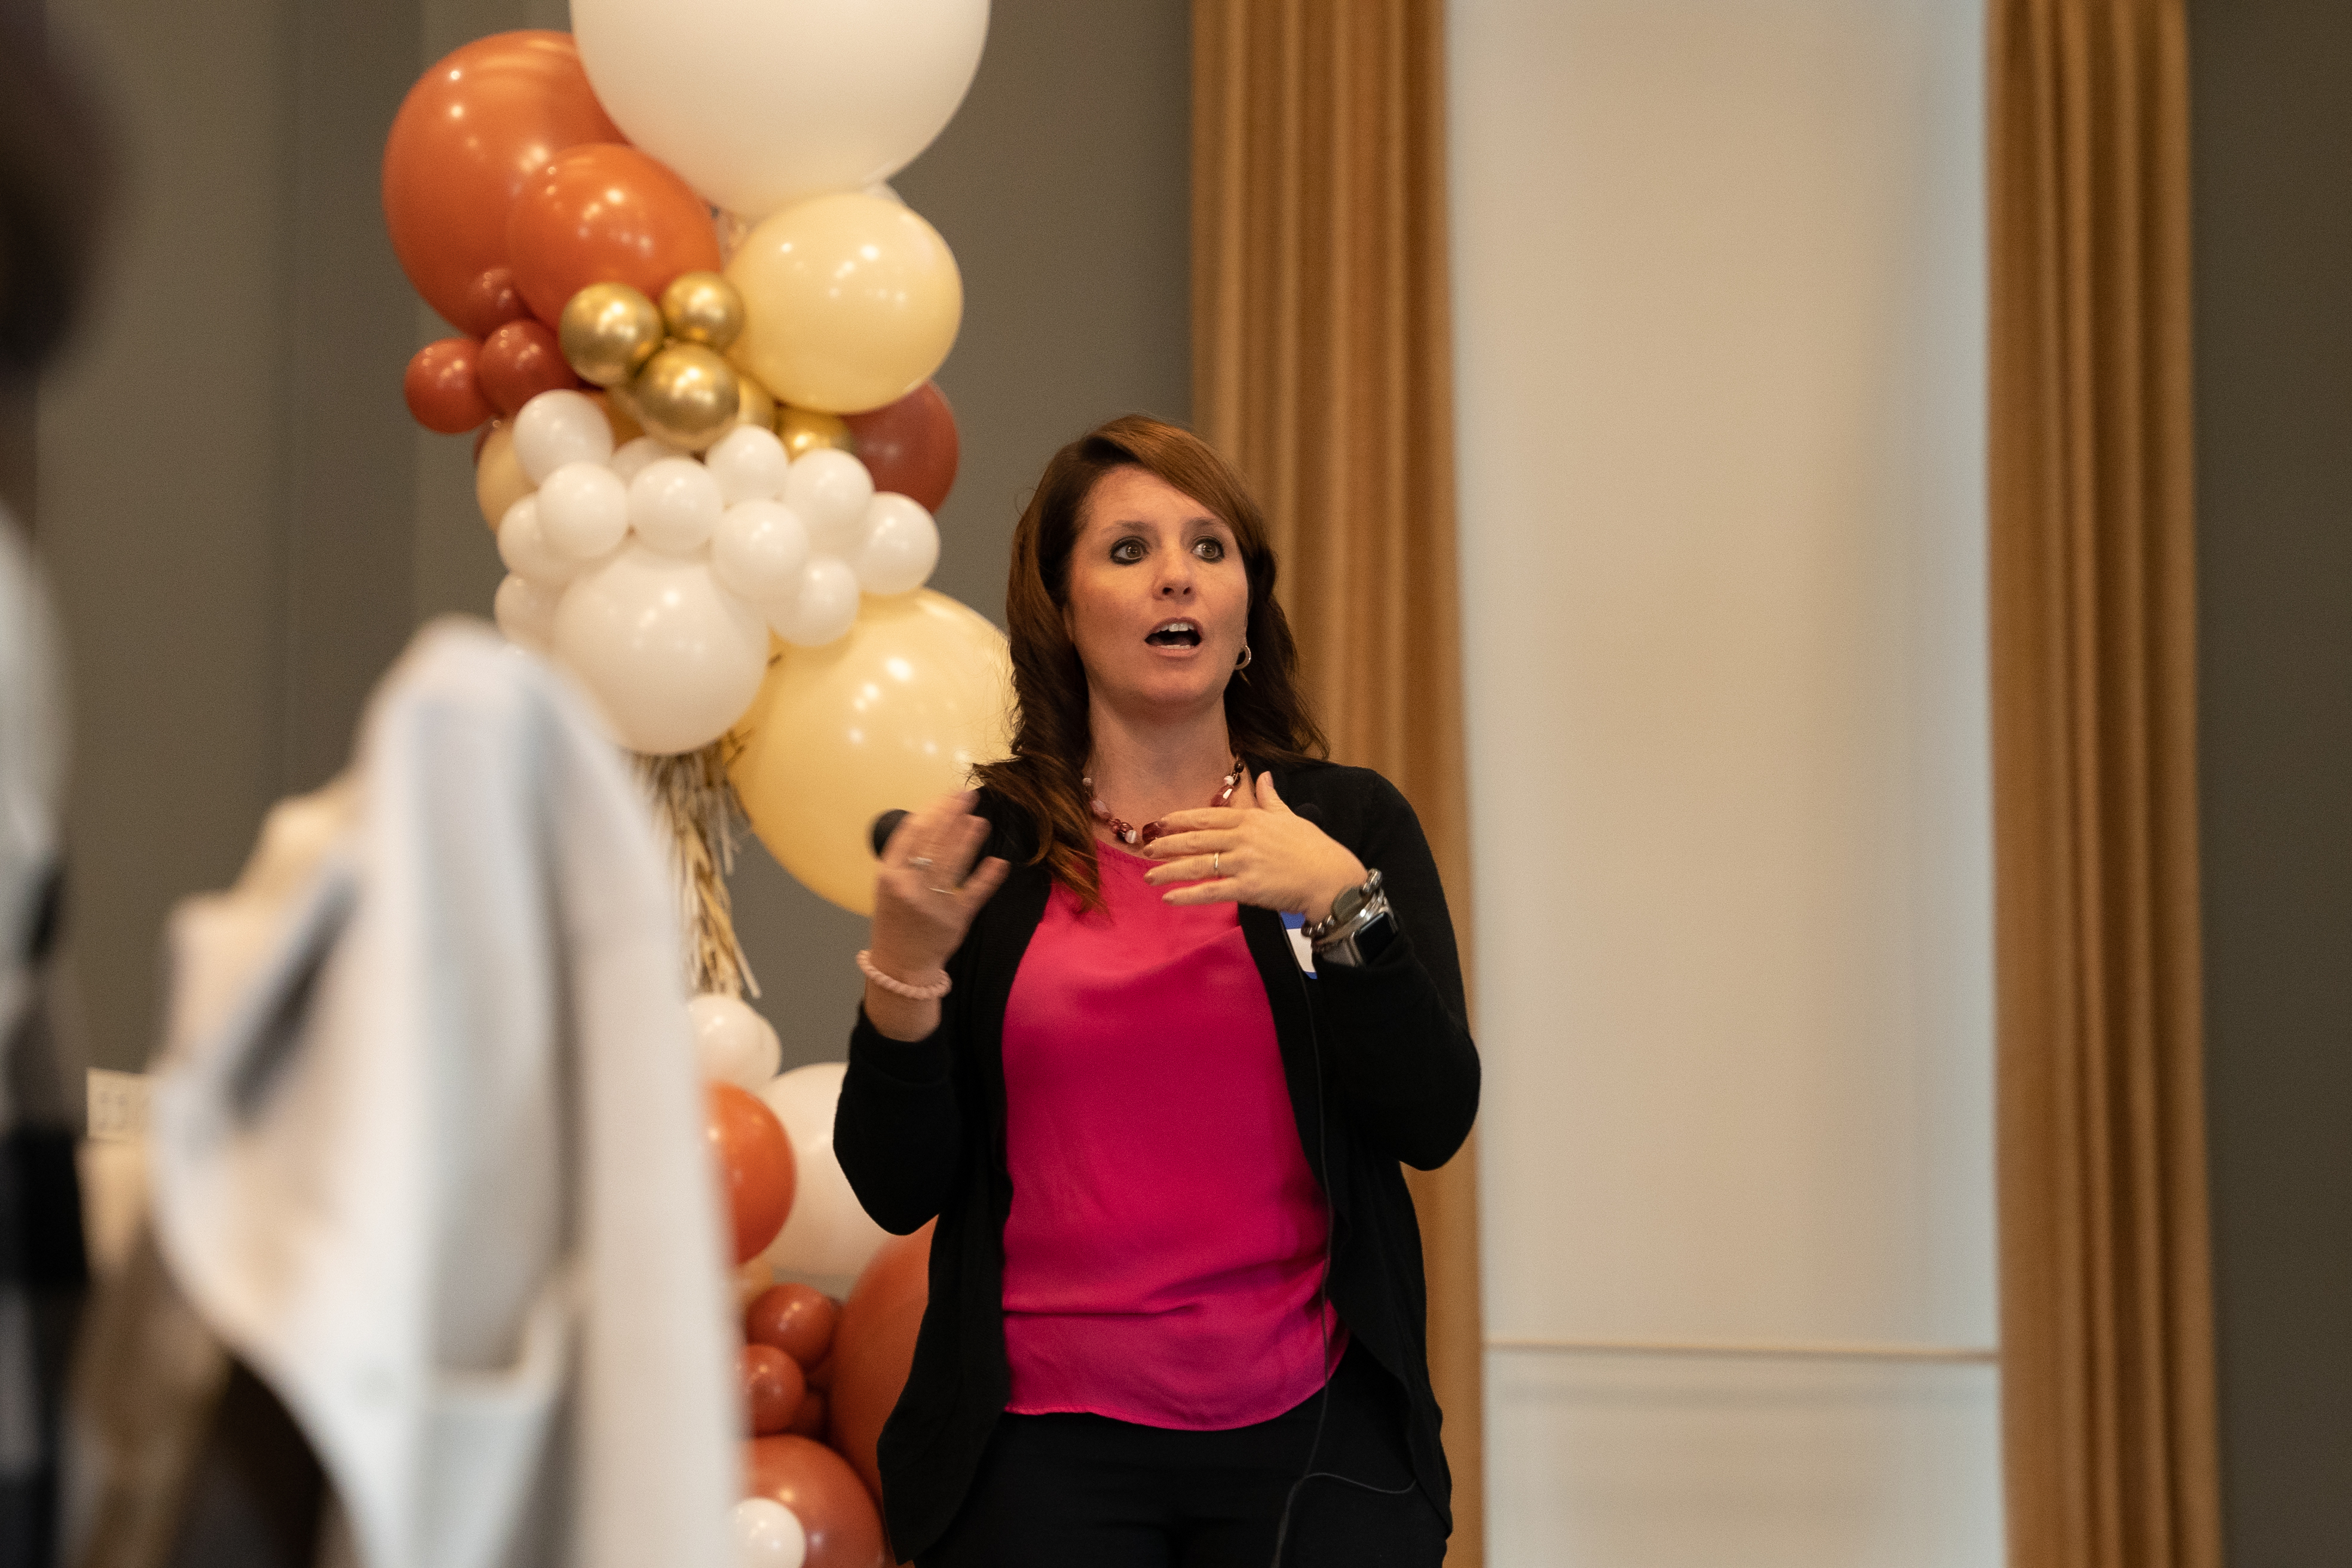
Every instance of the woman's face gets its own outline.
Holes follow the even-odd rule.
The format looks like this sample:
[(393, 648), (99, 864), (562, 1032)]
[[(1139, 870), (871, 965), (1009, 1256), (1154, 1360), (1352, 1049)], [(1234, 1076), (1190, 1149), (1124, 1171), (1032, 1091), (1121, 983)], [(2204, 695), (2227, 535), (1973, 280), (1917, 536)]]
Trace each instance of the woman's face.
[(1248, 576), (1232, 529), (1198, 502), (1145, 468), (1122, 465), (1101, 477), (1087, 498), (1070, 557), (1065, 621), (1096, 694), (1119, 709), (1179, 717), (1220, 700), (1246, 637)]

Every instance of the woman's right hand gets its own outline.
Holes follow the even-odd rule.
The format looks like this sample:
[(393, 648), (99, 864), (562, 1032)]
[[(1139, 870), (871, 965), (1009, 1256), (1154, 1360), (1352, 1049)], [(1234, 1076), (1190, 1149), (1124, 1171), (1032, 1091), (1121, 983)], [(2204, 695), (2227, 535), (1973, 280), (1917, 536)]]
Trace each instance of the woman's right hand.
[[(971, 812), (977, 794), (969, 790), (948, 794), (901, 821), (886, 844), (877, 873), (868, 960), (879, 972), (914, 985), (929, 984), (961, 942), (974, 917), (1007, 875), (1008, 862), (993, 856), (976, 867), (972, 864), (988, 837), (990, 823)], [(900, 996), (867, 981), (866, 1016), (883, 1034), (900, 1039), (922, 1038), (937, 1027), (940, 1004)]]

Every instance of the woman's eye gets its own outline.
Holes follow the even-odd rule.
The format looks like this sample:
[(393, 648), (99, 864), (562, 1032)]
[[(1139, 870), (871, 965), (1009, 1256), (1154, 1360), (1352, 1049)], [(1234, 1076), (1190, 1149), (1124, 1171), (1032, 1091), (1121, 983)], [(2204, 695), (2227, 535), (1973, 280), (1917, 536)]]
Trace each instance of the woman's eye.
[(1144, 548), (1140, 541), (1130, 538), (1122, 540), (1114, 545), (1110, 552), (1111, 560), (1120, 563), (1131, 563), (1142, 560), (1144, 553)]
[(1225, 552), (1222, 542), (1213, 538), (1201, 540), (1194, 547), (1196, 554), (1202, 560), (1213, 562), (1222, 560)]

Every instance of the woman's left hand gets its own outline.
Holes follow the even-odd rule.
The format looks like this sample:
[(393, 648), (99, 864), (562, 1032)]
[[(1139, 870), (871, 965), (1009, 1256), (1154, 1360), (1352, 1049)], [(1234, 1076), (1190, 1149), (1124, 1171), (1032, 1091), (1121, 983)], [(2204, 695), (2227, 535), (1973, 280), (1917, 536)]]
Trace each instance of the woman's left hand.
[(1310, 922), (1325, 918), (1339, 893), (1365, 880), (1369, 873), (1356, 856), (1283, 803), (1269, 774), (1258, 774), (1248, 790), (1235, 791), (1234, 805), (1178, 811), (1162, 819), (1168, 831), (1143, 849), (1148, 856), (1166, 862), (1146, 873), (1147, 883), (1173, 889), (1162, 896), (1169, 904), (1236, 902), (1303, 914)]

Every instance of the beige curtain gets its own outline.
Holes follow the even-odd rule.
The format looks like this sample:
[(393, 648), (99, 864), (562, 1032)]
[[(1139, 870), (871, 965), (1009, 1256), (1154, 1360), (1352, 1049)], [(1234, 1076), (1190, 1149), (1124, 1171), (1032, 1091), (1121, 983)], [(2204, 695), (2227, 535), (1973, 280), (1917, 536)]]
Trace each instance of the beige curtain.
[[(1452, 461), (1451, 344), (1447, 299), (1442, 0), (1195, 0), (1193, 14), (1193, 375), (1195, 424), (1249, 479), (1266, 507), (1284, 568), (1284, 604), (1301, 642), (1307, 679), (1339, 759), (1380, 770), (1411, 798), (1433, 842), (1467, 963), (1470, 934)], [(1455, 1486), (1453, 1561), (1476, 1565), (1483, 1559), (1481, 1354), (1473, 1147), (1435, 1173), (1412, 1173), (1431, 1286), (1431, 1358)]]
[(1990, 578), (1996, 827), (2000, 1200), (2005, 1456), (2013, 1568), (2206, 1568), (2221, 1560), (2203, 1132), (2195, 773), (2186, 44), (2182, 0), (1992, 0), (1990, 19), (1991, 447)]

